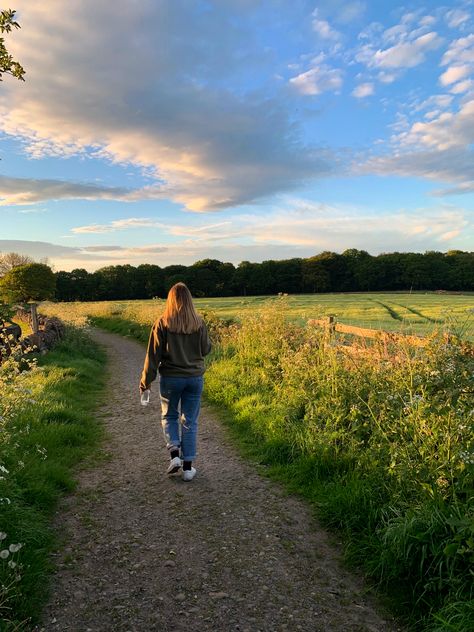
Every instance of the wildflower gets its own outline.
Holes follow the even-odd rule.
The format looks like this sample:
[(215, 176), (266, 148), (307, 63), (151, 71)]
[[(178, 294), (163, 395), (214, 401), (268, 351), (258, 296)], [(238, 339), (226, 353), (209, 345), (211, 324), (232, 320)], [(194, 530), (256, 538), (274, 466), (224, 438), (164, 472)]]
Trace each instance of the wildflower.
[(8, 566), (12, 569), (13, 569), (18, 565), (12, 560), (11, 560), (8, 562)]
[(8, 549), (3, 549), (5, 550), (0, 551), (0, 559), (6, 559), (8, 558), (10, 553)]
[(469, 465), (473, 465), (474, 463), (474, 453), (469, 452), (466, 450), (459, 452), (459, 457), (461, 461), (465, 464)]
[(23, 545), (22, 543), (18, 543), (16, 544), (10, 544), (9, 549), (10, 553), (15, 553), (19, 551), (22, 547)]
[(5, 538), (6, 540), (7, 534), (5, 532), (0, 532), (0, 541), (4, 540)]
[(0, 465), (0, 471), (4, 473), (8, 474), (9, 472), (4, 466)]

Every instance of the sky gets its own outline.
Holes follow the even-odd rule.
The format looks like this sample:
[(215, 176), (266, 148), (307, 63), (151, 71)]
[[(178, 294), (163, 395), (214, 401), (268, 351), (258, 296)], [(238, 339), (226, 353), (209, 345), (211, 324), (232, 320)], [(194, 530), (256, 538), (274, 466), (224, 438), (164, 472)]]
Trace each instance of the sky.
[(369, 252), (474, 250), (474, 0), (425, 1), (357, 0), (99, 0), (11, 0), (22, 28), (5, 36), (7, 48), (26, 70), (25, 83), (5, 75), (0, 85), (0, 252), (21, 252), (39, 260), (47, 257), (56, 270), (94, 269), (115, 264), (191, 264), (206, 257), (237, 263), (310, 256), (326, 250), (364, 249)]

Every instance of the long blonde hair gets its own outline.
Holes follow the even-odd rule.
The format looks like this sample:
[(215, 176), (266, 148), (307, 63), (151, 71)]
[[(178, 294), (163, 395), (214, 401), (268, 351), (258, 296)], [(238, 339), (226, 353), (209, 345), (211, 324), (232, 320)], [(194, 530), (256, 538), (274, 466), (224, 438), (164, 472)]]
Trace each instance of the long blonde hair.
[(189, 334), (198, 330), (201, 326), (203, 321), (196, 311), (194, 307), (191, 294), (187, 286), (184, 283), (180, 282), (172, 286), (168, 294), (165, 310), (161, 318), (163, 325), (171, 332)]

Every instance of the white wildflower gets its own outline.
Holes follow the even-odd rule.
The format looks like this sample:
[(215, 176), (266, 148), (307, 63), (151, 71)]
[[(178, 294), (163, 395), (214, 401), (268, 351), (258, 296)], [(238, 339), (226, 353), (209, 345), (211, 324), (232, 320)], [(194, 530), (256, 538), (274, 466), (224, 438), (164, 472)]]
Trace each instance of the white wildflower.
[(19, 551), (22, 547), (23, 545), (22, 543), (19, 543), (15, 544), (10, 544), (9, 549), (9, 550), (11, 553), (15, 553)]
[(8, 558), (10, 553), (8, 549), (3, 549), (5, 550), (0, 551), (0, 559), (6, 559)]

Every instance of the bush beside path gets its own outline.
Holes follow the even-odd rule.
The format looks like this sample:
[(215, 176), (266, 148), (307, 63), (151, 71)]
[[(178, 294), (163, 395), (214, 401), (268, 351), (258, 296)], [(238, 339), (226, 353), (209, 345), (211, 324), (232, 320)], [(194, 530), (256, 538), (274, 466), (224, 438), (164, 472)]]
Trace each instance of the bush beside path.
[(67, 497), (57, 515), (56, 526), (65, 544), (58, 554), (52, 594), (38, 631), (125, 631), (176, 630), (264, 632), (284, 630), (381, 632), (401, 629), (388, 618), (383, 616), (361, 581), (342, 567), (338, 550), (314, 521), (306, 504), (286, 494), (280, 486), (260, 476), (251, 465), (238, 457), (211, 411), (205, 408), (201, 415), (199, 441), (198, 475), (192, 483), (185, 483), (178, 477), (166, 478), (167, 454), (162, 442), (157, 385), (153, 387), (151, 404), (145, 409), (139, 405), (137, 386), (145, 349), (138, 343), (108, 332), (94, 331), (93, 338), (106, 347), (110, 359), (107, 398), (100, 411), (109, 438), (103, 447), (109, 457), (98, 467), (81, 471), (77, 494)]

